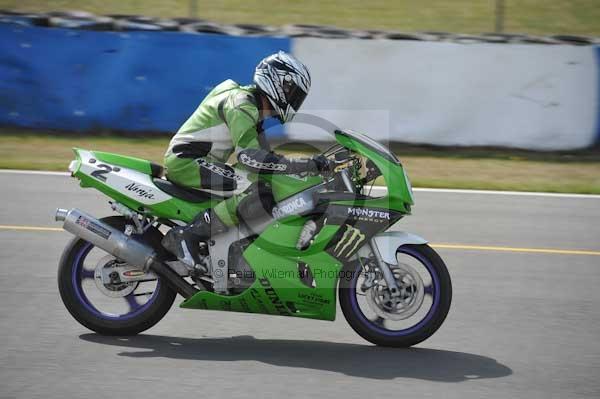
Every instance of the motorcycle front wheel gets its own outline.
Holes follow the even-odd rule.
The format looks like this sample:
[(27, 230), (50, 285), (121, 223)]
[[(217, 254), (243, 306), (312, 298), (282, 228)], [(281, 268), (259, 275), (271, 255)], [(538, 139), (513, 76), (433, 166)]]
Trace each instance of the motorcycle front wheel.
[(434, 250), (426, 244), (418, 245), (408, 244), (398, 248), (396, 254), (398, 264), (389, 266), (396, 280), (400, 294), (392, 297), (380, 271), (375, 267), (365, 268), (357, 262), (345, 265), (340, 276), (339, 291), (340, 303), (344, 316), (352, 328), (366, 340), (377, 345), (392, 347), (409, 347), (424, 341), (437, 331), (444, 321), (449, 311), (452, 297), (452, 289), (450, 276), (444, 262)]
[[(75, 237), (66, 247), (61, 258), (58, 271), (58, 285), (61, 298), (68, 311), (80, 324), (102, 335), (134, 335), (150, 328), (163, 318), (170, 308), (176, 296), (174, 291), (158, 277), (139, 282), (103, 284), (101, 276), (103, 269), (122, 265), (121, 261), (113, 257), (85, 240)], [(157, 229), (151, 227), (141, 236), (136, 237), (155, 248), (160, 248), (162, 235)], [(100, 219), (105, 223), (121, 231), (125, 231), (126, 219), (118, 215)]]

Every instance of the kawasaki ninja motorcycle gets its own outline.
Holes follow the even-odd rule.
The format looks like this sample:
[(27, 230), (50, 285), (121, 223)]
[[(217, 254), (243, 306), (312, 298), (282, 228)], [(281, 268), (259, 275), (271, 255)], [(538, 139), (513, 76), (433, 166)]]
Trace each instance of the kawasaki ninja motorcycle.
[[(441, 326), (450, 308), (452, 292), (450, 276), (444, 263), (423, 238), (391, 228), (403, 217), (410, 214), (413, 203), (412, 189), (402, 164), (388, 149), (366, 136), (350, 131), (335, 131), (336, 144), (322, 154), (335, 161), (336, 169), (326, 176), (290, 175), (260, 175), (272, 191), (276, 204), (268, 216), (241, 225), (200, 244), (204, 263), (190, 268), (163, 249), (160, 243), (166, 231), (189, 222), (200, 212), (213, 206), (231, 193), (198, 190), (180, 187), (163, 178), (163, 168), (149, 161), (105, 152), (75, 149), (76, 158), (68, 168), (83, 187), (93, 187), (110, 197), (112, 209), (119, 215), (98, 219), (77, 209), (57, 209), (56, 218), (75, 237), (64, 250), (58, 272), (59, 291), (64, 304), (75, 319), (89, 329), (106, 335), (133, 335), (152, 327), (166, 314), (178, 293), (183, 297), (182, 308), (248, 312), (334, 321), (336, 313), (336, 292), (345, 318), (353, 329), (368, 341), (382, 346), (407, 347), (427, 339)], [(384, 180), (388, 192), (373, 197), (369, 188), (378, 177)]]

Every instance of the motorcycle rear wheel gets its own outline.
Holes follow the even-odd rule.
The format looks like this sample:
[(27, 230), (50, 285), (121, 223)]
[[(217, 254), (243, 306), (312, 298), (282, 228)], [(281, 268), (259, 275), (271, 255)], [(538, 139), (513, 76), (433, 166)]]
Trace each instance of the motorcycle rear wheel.
[[(90, 299), (90, 292), (84, 290), (83, 282), (87, 280), (95, 283), (94, 274), (84, 263), (90, 252), (106, 253), (85, 240), (75, 237), (66, 247), (61, 258), (58, 271), (58, 285), (61, 298), (69, 313), (82, 325), (93, 331), (103, 335), (117, 335), (124, 336), (137, 334), (150, 328), (160, 321), (169, 310), (176, 296), (176, 292), (172, 289), (158, 277), (151, 293), (141, 294), (150, 298), (143, 304), (138, 301), (140, 294), (130, 293), (121, 297), (112, 298), (103, 296), (98, 291), (93, 293), (105, 303), (111, 305), (113, 301), (122, 301), (124, 306), (129, 307), (125, 313), (116, 313), (104, 311)], [(142, 235), (141, 240), (155, 248), (160, 248), (162, 235), (157, 229), (151, 228)], [(113, 216), (100, 219), (105, 223), (124, 232), (127, 223), (125, 218), (120, 216)], [(88, 282), (87, 286), (94, 290), (94, 285)]]

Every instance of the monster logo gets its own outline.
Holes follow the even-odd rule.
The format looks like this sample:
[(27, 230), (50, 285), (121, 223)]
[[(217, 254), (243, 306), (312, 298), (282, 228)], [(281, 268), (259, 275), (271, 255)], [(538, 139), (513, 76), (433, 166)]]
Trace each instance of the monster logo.
[(350, 257), (352, 253), (356, 250), (365, 239), (366, 237), (360, 230), (346, 223), (346, 230), (341, 238), (336, 245), (334, 249), (334, 253), (336, 257), (341, 257), (343, 253), (347, 250), (346, 257)]

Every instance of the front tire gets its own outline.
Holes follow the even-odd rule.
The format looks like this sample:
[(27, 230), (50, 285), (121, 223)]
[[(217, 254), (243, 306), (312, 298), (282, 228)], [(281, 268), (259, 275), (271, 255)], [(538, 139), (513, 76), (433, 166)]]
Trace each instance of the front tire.
[[(101, 254), (108, 255), (85, 240), (75, 237), (66, 247), (61, 258), (58, 271), (58, 286), (62, 301), (71, 315), (81, 324), (91, 330), (103, 335), (134, 335), (150, 328), (163, 318), (170, 308), (177, 294), (166, 283), (161, 281), (160, 276), (156, 281), (146, 303), (140, 304), (137, 299), (140, 294), (132, 292), (125, 296), (113, 298), (98, 296), (111, 306), (114, 301), (124, 301), (124, 305), (127, 309), (126, 313), (104, 311), (89, 298), (90, 292), (85, 292), (83, 282), (91, 280), (95, 284), (93, 272), (86, 268), (85, 261), (94, 250)], [(141, 237), (143, 241), (155, 248), (159, 248), (162, 235), (157, 229), (151, 228)], [(105, 223), (122, 231), (125, 229), (126, 219), (117, 215), (100, 219)], [(92, 291), (95, 287), (91, 284), (88, 284)]]
[[(424, 341), (437, 331), (444, 321), (449, 311), (452, 297), (452, 288), (449, 273), (443, 261), (435, 251), (426, 244), (418, 245), (408, 244), (397, 248), (397, 257), (410, 257), (416, 264), (420, 264), (424, 275), (429, 274), (430, 279), (424, 284), (417, 284), (411, 285), (407, 295), (407, 304), (411, 300), (410, 296), (413, 291), (415, 298), (417, 289), (423, 290), (420, 297), (414, 302), (420, 307), (430, 302), (430, 307), (426, 309), (411, 309), (406, 317), (401, 314), (394, 318), (394, 314), (385, 312), (385, 310), (375, 309), (375, 317), (368, 317), (365, 313), (372, 307), (374, 302), (361, 307), (359, 297), (368, 295), (369, 291), (361, 291), (361, 285), (360, 280), (365, 278), (365, 273), (358, 262), (345, 265), (340, 279), (339, 290), (340, 303), (344, 316), (352, 328), (361, 336), (368, 341), (377, 345), (392, 347), (409, 347)], [(403, 327), (395, 328), (387, 326), (398, 322)], [(416, 318), (413, 325), (409, 320), (412, 315), (412, 311)], [(417, 267), (403, 266), (408, 270), (414, 271)], [(385, 316), (389, 314), (393, 320), (385, 320)], [(423, 301), (423, 297), (429, 296), (429, 301)]]

